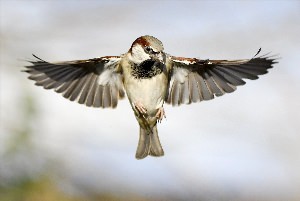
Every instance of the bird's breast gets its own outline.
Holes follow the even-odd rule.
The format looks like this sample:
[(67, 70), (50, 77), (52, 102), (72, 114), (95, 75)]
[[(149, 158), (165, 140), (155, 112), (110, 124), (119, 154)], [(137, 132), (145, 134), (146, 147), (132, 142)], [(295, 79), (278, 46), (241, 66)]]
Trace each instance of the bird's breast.
[(124, 86), (129, 100), (132, 105), (137, 102), (142, 103), (147, 110), (150, 115), (155, 115), (158, 108), (162, 107), (166, 95), (168, 82), (167, 74), (166, 72), (162, 72), (151, 77), (146, 79), (137, 77), (132, 74), (132, 70), (127, 69), (123, 70), (124, 78)]

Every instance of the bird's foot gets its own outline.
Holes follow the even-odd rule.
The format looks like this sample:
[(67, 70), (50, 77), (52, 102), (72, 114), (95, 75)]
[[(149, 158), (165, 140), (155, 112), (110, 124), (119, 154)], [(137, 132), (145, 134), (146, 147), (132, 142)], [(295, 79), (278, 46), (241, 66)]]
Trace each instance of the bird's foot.
[(140, 114), (144, 116), (146, 113), (147, 115), (147, 110), (140, 101), (138, 101), (134, 103), (134, 107), (137, 109)]
[(161, 123), (162, 119), (165, 118), (166, 118), (165, 112), (163, 107), (160, 107), (157, 112), (156, 115), (156, 117), (159, 123)]

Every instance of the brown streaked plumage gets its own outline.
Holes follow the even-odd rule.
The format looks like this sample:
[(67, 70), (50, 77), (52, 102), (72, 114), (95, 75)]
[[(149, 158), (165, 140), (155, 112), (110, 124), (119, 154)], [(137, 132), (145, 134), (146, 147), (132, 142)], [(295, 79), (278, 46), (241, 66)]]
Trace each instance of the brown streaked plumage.
[(87, 106), (107, 108), (114, 108), (118, 105), (118, 100), (125, 96), (125, 91), (140, 127), (140, 137), (136, 154), (136, 159), (142, 159), (149, 155), (154, 156), (163, 156), (164, 152), (160, 143), (157, 130), (157, 122), (161, 121), (165, 115), (163, 108), (164, 101), (165, 102), (174, 106), (207, 100), (235, 91), (237, 86), (246, 84), (244, 79), (257, 79), (259, 75), (265, 74), (276, 63), (276, 58), (266, 55), (259, 56), (255, 55), (252, 59), (236, 60), (203, 60), (195, 58), (176, 57), (165, 53), (163, 45), (157, 38), (150, 36), (143, 36), (136, 39), (131, 46), (128, 52), (120, 56), (107, 56), (86, 60), (79, 60), (62, 62), (50, 63), (32, 55), (38, 60), (30, 61), (32, 65), (26, 67), (24, 71), (30, 74), (29, 79), (34, 80), (36, 85), (44, 87), (46, 89), (53, 89), (58, 93), (62, 93), (63, 97)]

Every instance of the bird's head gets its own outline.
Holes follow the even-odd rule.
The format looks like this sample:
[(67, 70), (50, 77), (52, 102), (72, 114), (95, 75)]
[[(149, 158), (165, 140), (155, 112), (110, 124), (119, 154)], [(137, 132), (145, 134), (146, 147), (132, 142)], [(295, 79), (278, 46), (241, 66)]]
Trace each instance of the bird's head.
[(136, 39), (133, 43), (129, 51), (129, 52), (131, 56), (131, 61), (136, 64), (138, 65), (142, 63), (147, 61), (158, 62), (164, 64), (165, 64), (166, 60), (166, 57), (164, 52), (162, 51), (164, 50), (162, 42), (156, 38), (155, 37), (146, 35), (147, 36), (142, 36)]

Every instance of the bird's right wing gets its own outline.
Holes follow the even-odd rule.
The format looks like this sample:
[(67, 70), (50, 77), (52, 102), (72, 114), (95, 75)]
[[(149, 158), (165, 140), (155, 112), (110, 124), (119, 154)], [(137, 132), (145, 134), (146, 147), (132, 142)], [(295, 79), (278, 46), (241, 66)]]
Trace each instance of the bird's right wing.
[(30, 74), (29, 79), (34, 80), (37, 86), (42, 86), (46, 89), (54, 89), (58, 93), (62, 93), (62, 96), (72, 101), (76, 100), (81, 104), (85, 104), (86, 106), (101, 107), (105, 108), (108, 107), (116, 108), (119, 99), (125, 96), (122, 79), (123, 77), (122, 73), (119, 69), (119, 63), (122, 57), (114, 56), (109, 56), (86, 60), (79, 60), (63, 62), (50, 63), (41, 59), (34, 55), (33, 55), (37, 60), (33, 61), (29, 61), (32, 65), (26, 67), (24, 71)]

